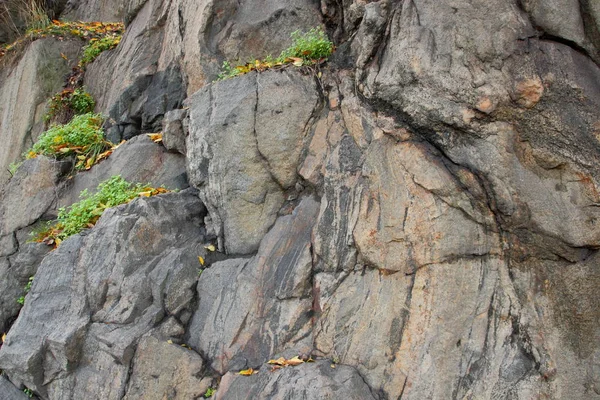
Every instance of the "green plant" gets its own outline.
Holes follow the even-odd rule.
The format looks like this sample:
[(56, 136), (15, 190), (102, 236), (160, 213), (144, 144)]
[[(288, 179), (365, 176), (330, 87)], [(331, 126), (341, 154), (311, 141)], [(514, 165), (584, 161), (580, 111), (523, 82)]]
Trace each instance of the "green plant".
[[(30, 290), (32, 286), (34, 277), (32, 275), (30, 278), (29, 276), (28, 282), (24, 288), (25, 294), (29, 293)], [(18, 297), (17, 301), (20, 305), (24, 305), (25, 299), (25, 295)]]
[(18, 168), (22, 165), (23, 161), (15, 161), (17, 162), (13, 162), (8, 166), (8, 170), (12, 177), (13, 176), (14, 176)]
[(30, 398), (34, 397), (33, 396), (33, 391), (31, 389), (27, 388), (26, 388), (22, 390), (24, 391), (23, 392)]
[(208, 398), (212, 397), (215, 393), (217, 389), (212, 387), (209, 387), (206, 391), (204, 395), (204, 398)]
[(333, 44), (322, 29), (320, 27), (314, 28), (306, 32), (296, 31), (291, 34), (293, 42), (292, 46), (284, 50), (279, 57), (278, 60), (283, 61), (288, 58), (300, 58), (309, 63), (323, 59), (327, 59), (332, 53), (334, 48)]
[(253, 61), (243, 64), (238, 63), (234, 65), (228, 61), (224, 61), (220, 72), (216, 80), (223, 80), (245, 74), (251, 71), (263, 71), (270, 68), (292, 64), (296, 66), (312, 65), (317, 64), (327, 59), (332, 53), (334, 49), (334, 45), (328, 38), (323, 30), (320, 27), (311, 29), (307, 32), (296, 31), (291, 34), (293, 42), (292, 46), (284, 50), (276, 60), (270, 54), (262, 60), (257, 59)]
[(68, 88), (52, 96), (48, 103), (48, 110), (44, 117), (44, 119), (48, 122), (58, 117), (62, 116), (63, 122), (67, 122), (74, 115), (79, 115), (92, 112), (95, 106), (95, 102), (92, 96), (83, 88), (78, 88), (74, 89)]
[(104, 139), (103, 132), (101, 126), (103, 122), (101, 116), (97, 114), (88, 113), (76, 116), (68, 123), (63, 125), (53, 125), (46, 131), (41, 136), (31, 149), (25, 156), (27, 158), (34, 158), (39, 155), (44, 155), (57, 158), (61, 158), (71, 155), (76, 155), (78, 160), (76, 165), (76, 169), (88, 169), (96, 162), (104, 157), (111, 144)]
[(114, 176), (99, 184), (96, 193), (90, 194), (86, 189), (80, 193), (80, 200), (67, 208), (60, 208), (55, 222), (50, 224), (43, 230), (35, 234), (32, 240), (58, 246), (61, 241), (94, 225), (106, 209), (128, 202), (140, 196), (149, 196), (168, 192), (163, 188), (153, 188), (147, 185), (129, 183), (120, 176)]
[(83, 51), (83, 55), (79, 63), (80, 68), (84, 68), (88, 64), (95, 60), (102, 52), (113, 49), (120, 43), (121, 37), (120, 35), (116, 36), (109, 36), (99, 39), (92, 39), (89, 44), (84, 47)]

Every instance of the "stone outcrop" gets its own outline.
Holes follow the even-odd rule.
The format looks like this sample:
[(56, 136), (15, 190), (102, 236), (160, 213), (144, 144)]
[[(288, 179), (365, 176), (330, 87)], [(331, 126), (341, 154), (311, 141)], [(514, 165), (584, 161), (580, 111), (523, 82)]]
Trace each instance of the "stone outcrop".
[(9, 164), (18, 160), (22, 153), (30, 147), (44, 130), (43, 116), (46, 110), (46, 103), (50, 96), (59, 91), (64, 83), (64, 77), (77, 62), (78, 56), (81, 46), (81, 42), (77, 40), (73, 41), (68, 40), (64, 41), (49, 38), (35, 41), (26, 48), (20, 58), (15, 58), (11, 53), (6, 56), (0, 69), (0, 140), (3, 144), (0, 149), (0, 185), (4, 185), (10, 177), (8, 170)]
[[(241, 4), (231, 1), (150, 0), (128, 4), (113, 0), (99, 3), (73, 2), (67, 12), (89, 20), (115, 9), (114, 17), (126, 20), (128, 29), (120, 45), (88, 66), (85, 83), (98, 101), (97, 110), (108, 115), (107, 134), (113, 140), (128, 139), (109, 159), (65, 183), (62, 165), (43, 158), (26, 162), (4, 188), (0, 226), (0, 321), (9, 334), (0, 350), (1, 385), (28, 387), (43, 399), (199, 398), (216, 390), (212, 398), (501, 399), (600, 399), (599, 200), (600, 168), (600, 9), (590, 0), (456, 1), (267, 1)], [(39, 219), (51, 218), (58, 204), (69, 204), (80, 191), (117, 172), (134, 180), (161, 182), (184, 190), (108, 210), (95, 227), (62, 243), (54, 252), (24, 241)], [(337, 47), (329, 62), (302, 68), (286, 66), (215, 82), (221, 61), (279, 54), (292, 30), (324, 26)], [(267, 361), (296, 356), (316, 361), (278, 369)], [(33, 273), (34, 283), (21, 311), (13, 300)], [(142, 134), (163, 130), (166, 150)]]

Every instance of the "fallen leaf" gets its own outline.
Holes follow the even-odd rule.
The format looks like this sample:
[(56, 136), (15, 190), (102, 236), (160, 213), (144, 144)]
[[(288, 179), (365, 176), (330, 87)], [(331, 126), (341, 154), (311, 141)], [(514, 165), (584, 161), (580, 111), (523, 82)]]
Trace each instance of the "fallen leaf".
[(259, 372), (252, 369), (254, 368), (248, 368), (250, 369), (243, 370), (239, 372), (239, 375), (248, 376), (258, 373)]
[(143, 191), (145, 192), (140, 192), (139, 195), (141, 197), (150, 197), (152, 193), (152, 191)]
[(169, 344), (173, 344), (173, 342), (170, 338), (169, 340), (167, 340), (168, 345)]
[(60, 55), (64, 60), (68, 60), (68, 58), (64, 53), (60, 53)]
[(305, 362), (306, 361), (301, 360), (298, 356), (296, 356), (291, 359), (287, 360), (286, 364), (292, 366), (296, 366), (301, 364)]
[(4, 343), (6, 338), (6, 333), (3, 333), (2, 337), (1, 338), (2, 343)]
[(203, 258), (204, 257), (198, 256), (198, 259), (201, 265), (204, 266), (205, 264), (205, 262)]
[(150, 133), (152, 134), (147, 134), (147, 135), (153, 142), (158, 143), (162, 142), (162, 133)]
[(204, 247), (209, 251), (212, 252), (216, 251), (216, 247), (212, 244), (209, 245)]
[(285, 366), (286, 365), (286, 361), (284, 357), (279, 357), (281, 358), (274, 360), (276, 359), (270, 360), (266, 363), (270, 364), (273, 364), (281, 366)]

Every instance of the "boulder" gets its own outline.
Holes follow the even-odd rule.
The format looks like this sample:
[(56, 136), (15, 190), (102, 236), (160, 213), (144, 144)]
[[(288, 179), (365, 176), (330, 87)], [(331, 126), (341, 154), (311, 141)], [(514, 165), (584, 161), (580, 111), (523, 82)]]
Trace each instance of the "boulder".
[[(318, 211), (318, 203), (310, 198), (304, 198), (291, 214), (280, 217), (275, 225), (264, 238), (257, 255), (250, 259), (234, 259), (215, 263), (203, 272), (197, 286), (199, 301), (189, 328), (189, 344), (210, 360), (210, 367), (222, 374), (231, 370), (239, 370), (260, 365), (276, 353), (292, 348), (305, 353), (310, 350), (310, 319), (312, 306), (310, 276), (312, 267), (310, 251), (310, 236)], [(221, 310), (228, 310), (225, 319)]]
[(318, 97), (311, 78), (289, 71), (269, 71), (262, 74), (252, 74), (214, 84), (198, 92), (189, 100), (190, 108), (189, 134), (186, 144), (190, 184), (199, 189), (201, 198), (208, 208), (214, 229), (222, 241), (222, 248), (229, 254), (248, 254), (256, 251), (262, 238), (274, 222), (278, 212), (285, 199), (285, 191), (294, 188), (306, 126), (318, 101)]
[(121, 399), (126, 392), (130, 365), (140, 338), (163, 323), (185, 325), (189, 319), (199, 265), (195, 249), (203, 242), (201, 223), (205, 210), (194, 193), (184, 191), (141, 199), (106, 211), (95, 227), (89, 231), (69, 238), (43, 260), (21, 313), (9, 332), (0, 352), (0, 367), (15, 382), (29, 387), (43, 398), (56, 399), (80, 398)]

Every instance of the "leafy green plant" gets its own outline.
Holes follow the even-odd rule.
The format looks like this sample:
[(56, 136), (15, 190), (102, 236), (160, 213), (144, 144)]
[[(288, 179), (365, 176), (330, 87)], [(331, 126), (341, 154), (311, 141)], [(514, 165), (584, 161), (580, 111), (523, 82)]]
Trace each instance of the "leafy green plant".
[(83, 55), (79, 63), (80, 68), (84, 68), (88, 64), (95, 60), (102, 52), (113, 49), (120, 43), (121, 37), (120, 35), (116, 36), (109, 36), (99, 39), (92, 39), (89, 44), (84, 47), (83, 51)]
[(23, 392), (30, 398), (34, 397), (33, 396), (33, 391), (31, 389), (27, 388), (26, 388), (22, 390), (24, 391)]
[(65, 122), (69, 120), (75, 115), (79, 115), (92, 112), (95, 106), (95, 102), (92, 96), (83, 88), (74, 88), (76, 89), (67, 88), (56, 94), (48, 101), (48, 110), (44, 117), (47, 122), (51, 121), (57, 117)]
[(89, 169), (93, 164), (109, 155), (112, 144), (104, 139), (103, 132), (101, 126), (103, 122), (101, 116), (97, 114), (88, 113), (76, 116), (68, 123), (63, 125), (53, 125), (46, 131), (41, 136), (28, 153), (25, 154), (26, 158), (34, 158), (39, 155), (44, 155), (60, 159), (72, 155), (76, 155), (78, 160), (76, 165), (76, 169)]
[(67, 208), (60, 208), (57, 219), (54, 223), (49, 224), (43, 231), (37, 232), (33, 239), (35, 241), (57, 246), (65, 239), (80, 232), (84, 229), (92, 227), (97, 221), (105, 210), (111, 207), (126, 203), (140, 196), (149, 196), (169, 192), (164, 188), (153, 188), (148, 185), (134, 184), (126, 181), (120, 176), (114, 176), (100, 183), (95, 194), (90, 194), (86, 189), (80, 193), (80, 200)]
[(212, 387), (209, 387), (206, 391), (204, 395), (204, 398), (208, 398), (212, 397), (215, 393), (217, 389)]
[(13, 162), (8, 166), (8, 170), (12, 177), (13, 176), (14, 176), (19, 167), (22, 165), (23, 161), (15, 161), (17, 162)]
[[(27, 294), (30, 290), (32, 286), (34, 277), (32, 275), (30, 278), (29, 276), (28, 282), (24, 288), (25, 294)], [(17, 301), (20, 305), (24, 305), (25, 299), (25, 295), (18, 297)]]
[(289, 58), (300, 58), (309, 63), (328, 58), (332, 53), (334, 48), (333, 44), (322, 29), (319, 27), (317, 28), (313, 28), (306, 32), (296, 31), (291, 34), (293, 42), (292, 46), (284, 50), (279, 57), (278, 60), (283, 61)]
[(234, 64), (224, 60), (221, 71), (218, 75), (217, 80), (222, 80), (235, 77), (253, 71), (263, 71), (272, 68), (287, 65), (301, 66), (317, 64), (327, 59), (334, 52), (334, 45), (328, 38), (324, 31), (320, 27), (311, 29), (307, 32), (296, 31), (291, 34), (293, 44), (282, 52), (279, 57), (275, 58), (269, 55), (262, 60), (257, 59), (244, 64), (240, 63)]

